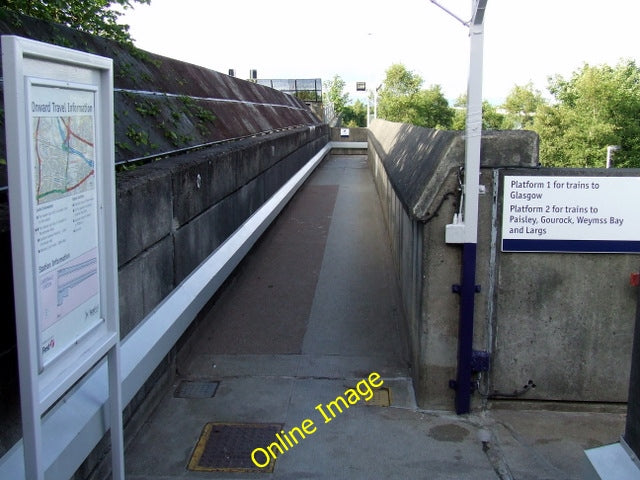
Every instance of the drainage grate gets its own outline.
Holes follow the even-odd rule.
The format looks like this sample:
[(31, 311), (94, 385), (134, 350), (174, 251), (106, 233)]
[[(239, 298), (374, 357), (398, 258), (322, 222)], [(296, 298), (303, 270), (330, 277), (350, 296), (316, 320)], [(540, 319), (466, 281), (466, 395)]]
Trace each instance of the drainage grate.
[(190, 381), (182, 380), (174, 392), (174, 397), (179, 398), (210, 398), (215, 395), (219, 382), (207, 381)]
[(382, 387), (373, 391), (373, 397), (366, 403), (369, 405), (387, 407), (391, 405), (391, 389), (388, 387)]
[(273, 473), (275, 459), (266, 468), (257, 468), (251, 459), (251, 453), (254, 449), (259, 447), (263, 448), (273, 442), (276, 434), (282, 430), (284, 424), (266, 424), (220, 423), (207, 423), (204, 427), (187, 468), (192, 471), (209, 472), (219, 471), (228, 472), (256, 472)]

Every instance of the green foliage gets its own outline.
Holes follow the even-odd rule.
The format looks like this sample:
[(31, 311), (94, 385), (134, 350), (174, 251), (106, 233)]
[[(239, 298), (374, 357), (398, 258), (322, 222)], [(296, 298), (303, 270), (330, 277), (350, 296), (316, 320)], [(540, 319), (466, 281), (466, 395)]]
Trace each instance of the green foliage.
[(556, 104), (539, 107), (532, 126), (541, 138), (540, 156), (542, 165), (570, 167), (605, 167), (607, 145), (621, 145), (621, 150), (615, 154), (614, 165), (620, 167), (640, 167), (640, 70), (633, 61), (629, 60), (612, 67), (605, 65), (593, 67), (586, 64), (569, 79), (557, 75), (549, 80), (549, 91), (555, 96)]
[(325, 81), (323, 84), (323, 102), (326, 103), (333, 104), (336, 115), (340, 115), (343, 111), (345, 107), (349, 102), (349, 94), (344, 92), (346, 82), (338, 75), (334, 75), (333, 79), (329, 81)]
[(148, 133), (144, 131), (137, 125), (129, 125), (127, 130), (126, 135), (136, 146), (149, 146), (150, 142)]
[(193, 109), (193, 113), (196, 118), (202, 123), (213, 123), (216, 118), (214, 114), (210, 111), (198, 105)]
[(515, 85), (507, 97), (502, 107), (506, 112), (506, 117), (511, 128), (522, 129), (531, 129), (533, 125), (537, 110), (542, 107), (547, 103), (542, 95), (542, 93), (534, 88), (532, 83), (530, 82), (523, 86)]
[[(187, 96), (180, 96), (181, 101), (185, 107), (183, 111), (185, 115), (194, 117), (197, 119), (196, 126), (201, 134), (205, 136), (208, 130), (206, 124), (213, 124), (216, 118), (212, 112), (202, 107), (194, 98)], [(167, 136), (174, 144), (182, 142), (186, 143), (193, 139), (188, 136), (181, 135), (176, 141), (172, 135)], [(172, 118), (175, 118), (172, 114)]]
[(342, 124), (347, 127), (366, 127), (367, 123), (367, 107), (361, 100), (356, 100), (355, 104), (345, 106), (342, 113)]
[(403, 97), (410, 96), (419, 92), (424, 80), (418, 75), (410, 71), (402, 64), (394, 64), (387, 69), (382, 91), (380, 96), (399, 97)]
[[(513, 128), (512, 124), (505, 114), (501, 113), (497, 108), (485, 100), (482, 105), (483, 114), (482, 121), (482, 130), (496, 130)], [(456, 108), (451, 128), (454, 130), (465, 130), (466, 126), (466, 104), (467, 102), (466, 95), (462, 95), (456, 100), (455, 105)]]
[(318, 100), (316, 91), (314, 90), (300, 90), (295, 93), (295, 97), (303, 101), (308, 101), (315, 102)]
[(378, 105), (378, 116), (387, 120), (413, 124), (418, 126), (447, 129), (451, 127), (454, 115), (453, 111), (449, 107), (448, 102), (441, 91), (441, 87), (437, 85), (432, 86), (428, 89), (421, 89), (423, 81), (419, 75), (407, 70), (403, 64), (394, 64), (388, 69), (380, 91)]
[(143, 116), (154, 116), (158, 115), (161, 111), (161, 109), (159, 105), (147, 99), (148, 100), (138, 101), (134, 102), (135, 108), (138, 113)]
[(149, 4), (151, 0), (4, 0), (4, 8), (11, 11), (48, 21), (65, 25), (74, 29), (114, 40), (123, 43), (131, 43), (128, 25), (117, 24), (123, 10), (132, 8), (134, 3)]

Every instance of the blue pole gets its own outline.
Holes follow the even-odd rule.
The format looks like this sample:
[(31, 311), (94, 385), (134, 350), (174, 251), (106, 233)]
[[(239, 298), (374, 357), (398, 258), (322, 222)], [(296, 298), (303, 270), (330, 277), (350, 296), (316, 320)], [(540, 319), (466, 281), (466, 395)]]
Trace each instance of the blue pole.
[(470, 412), (470, 407), (472, 388), (471, 379), (472, 373), (471, 369), (474, 319), (474, 312), (476, 288), (475, 282), (476, 270), (476, 259), (477, 243), (463, 243), (462, 276), (460, 295), (460, 310), (458, 340), (458, 368), (456, 382), (455, 406), (457, 414), (465, 414)]

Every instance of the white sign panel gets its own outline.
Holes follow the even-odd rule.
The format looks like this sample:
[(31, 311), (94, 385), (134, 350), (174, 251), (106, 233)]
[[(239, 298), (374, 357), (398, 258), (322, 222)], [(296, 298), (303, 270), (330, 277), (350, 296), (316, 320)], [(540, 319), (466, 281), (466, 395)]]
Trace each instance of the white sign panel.
[(40, 416), (101, 359), (108, 357), (113, 477), (124, 479), (119, 356), (119, 336), (115, 194), (113, 107), (113, 67), (110, 59), (13, 36), (2, 36), (2, 55), (14, 288), (23, 429), (25, 479), (44, 480), (46, 469)]
[(640, 253), (640, 178), (625, 177), (505, 176), (503, 192), (502, 251), (543, 252)]
[(101, 322), (99, 261), (98, 254), (98, 225), (95, 140), (95, 89), (84, 86), (61, 85), (54, 82), (41, 82), (29, 79), (28, 84), (30, 167), (33, 174), (32, 197), (37, 274), (38, 320), (40, 369), (45, 366)]

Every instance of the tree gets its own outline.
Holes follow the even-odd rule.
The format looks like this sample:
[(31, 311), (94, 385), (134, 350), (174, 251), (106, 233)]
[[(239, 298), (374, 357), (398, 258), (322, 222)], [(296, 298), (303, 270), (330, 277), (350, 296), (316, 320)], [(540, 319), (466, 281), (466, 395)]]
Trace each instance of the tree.
[(367, 119), (367, 107), (361, 100), (357, 100), (354, 104), (345, 106), (342, 113), (342, 125), (349, 127), (366, 127)]
[(535, 89), (532, 83), (530, 82), (523, 86), (515, 85), (507, 97), (502, 107), (507, 113), (507, 118), (512, 125), (512, 128), (523, 129), (529, 129), (533, 126), (534, 120), (537, 110), (546, 104), (546, 102), (540, 91)]
[(633, 61), (629, 60), (612, 67), (605, 65), (593, 67), (586, 64), (568, 80), (559, 75), (549, 79), (549, 91), (555, 96), (556, 104), (539, 107), (533, 124), (541, 139), (540, 156), (542, 164), (550, 166), (577, 167), (605, 167), (607, 145), (620, 145), (621, 149), (615, 156), (615, 166), (634, 167), (640, 166), (640, 78), (640, 70)]
[[(482, 120), (482, 130), (492, 130), (507, 129), (511, 128), (511, 124), (504, 114), (500, 113), (497, 108), (485, 100), (482, 104), (483, 115)], [(466, 109), (467, 99), (466, 95), (461, 95), (456, 101), (454, 105), (456, 107), (452, 124), (452, 129), (457, 130), (464, 130), (466, 127)]]
[(336, 115), (341, 115), (343, 112), (345, 107), (349, 102), (349, 95), (343, 91), (347, 83), (337, 74), (335, 74), (332, 80), (323, 82), (323, 87), (324, 91), (323, 96), (323, 101), (326, 103), (332, 104)]
[(134, 3), (149, 4), (151, 0), (4, 0), (4, 8), (14, 12), (48, 21), (65, 25), (74, 29), (125, 43), (131, 43), (131, 38), (129, 32), (129, 26), (118, 24), (118, 20), (124, 10), (132, 8)]
[(386, 76), (379, 94), (378, 107), (378, 116), (391, 121), (407, 123), (425, 127), (446, 129), (451, 127), (454, 112), (449, 108), (448, 102), (444, 96), (439, 85), (432, 86), (428, 89), (421, 89), (423, 80), (419, 75), (407, 70), (403, 64), (394, 64), (386, 72)]
[(386, 95), (390, 97), (397, 97), (410, 96), (419, 92), (424, 80), (418, 75), (413, 72), (407, 70), (405, 66), (401, 64), (394, 64), (385, 72), (386, 76), (383, 85), (381, 96)]

